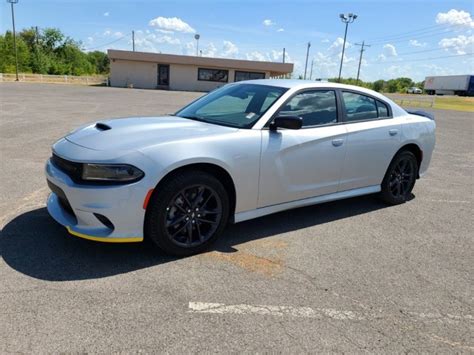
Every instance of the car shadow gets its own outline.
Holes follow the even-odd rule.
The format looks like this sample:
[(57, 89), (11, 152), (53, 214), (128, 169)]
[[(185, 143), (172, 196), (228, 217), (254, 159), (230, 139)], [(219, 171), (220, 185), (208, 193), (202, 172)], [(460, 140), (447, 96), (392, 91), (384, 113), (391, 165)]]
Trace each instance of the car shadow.
[[(129, 272), (174, 261), (176, 258), (165, 255), (148, 242), (125, 244), (112, 244), (92, 242), (71, 236), (48, 215), (46, 208), (40, 208), (17, 216), (4, 227), (0, 236), (0, 255), (10, 267), (26, 275), (39, 279), (53, 281), (63, 281), (95, 279)], [(213, 249), (222, 252), (235, 252), (239, 244), (337, 220), (351, 217), (387, 207), (373, 195), (333, 202), (287, 211), (232, 225), (228, 227)]]

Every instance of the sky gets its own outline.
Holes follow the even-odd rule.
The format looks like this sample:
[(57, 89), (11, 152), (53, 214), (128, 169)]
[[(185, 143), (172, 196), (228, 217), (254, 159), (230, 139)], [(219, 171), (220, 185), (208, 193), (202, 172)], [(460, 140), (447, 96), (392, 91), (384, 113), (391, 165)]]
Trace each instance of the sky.
[[(474, 1), (409, 0), (388, 1), (380, 0), (339, 1), (335, 0), (240, 1), (180, 0), (168, 1), (80, 0), (19, 0), (15, 7), (16, 30), (33, 26), (58, 28), (73, 39), (81, 41), (83, 50), (132, 49), (132, 31), (135, 31), (136, 51), (197, 55), (195, 33), (200, 35), (199, 48), (203, 56), (282, 62), (283, 47), (286, 51), (286, 62), (295, 63), (294, 77), (304, 73), (307, 44), (311, 42), (307, 72), (307, 79), (337, 77), (339, 68), (345, 25), (339, 18), (340, 13), (354, 13), (358, 17), (349, 25), (342, 77), (356, 77), (360, 53), (360, 43), (368, 44), (363, 53), (360, 78), (367, 81), (407, 76), (419, 82), (429, 75), (474, 74)], [(1, 15), (0, 32), (11, 29), (10, 5), (4, 0), (0, 3)]]

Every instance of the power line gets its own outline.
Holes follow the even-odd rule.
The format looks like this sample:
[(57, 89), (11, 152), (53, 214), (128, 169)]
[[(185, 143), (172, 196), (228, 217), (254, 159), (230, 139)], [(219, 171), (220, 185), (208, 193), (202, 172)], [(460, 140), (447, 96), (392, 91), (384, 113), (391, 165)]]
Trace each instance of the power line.
[(373, 62), (371, 63), (374, 64), (392, 64), (397, 63), (399, 64), (407, 62), (425, 61), (434, 60), (448, 58), (456, 57), (473, 56), (474, 54), (474, 53), (467, 53), (463, 54), (453, 55), (434, 57), (424, 58), (414, 59), (395, 61)]
[(423, 53), (437, 51), (443, 50), (451, 48), (454, 48), (458, 46), (452, 45), (454, 46), (449, 46), (438, 48), (429, 49), (416, 51), (410, 52), (398, 53), (398, 56), (405, 55), (409, 55)]
[(130, 36), (130, 34), (128, 34), (110, 42), (105, 43), (94, 47), (87, 48), (84, 50), (89, 51), (95, 49), (96, 49), (112, 44), (122, 40)]
[(428, 27), (423, 28), (418, 30), (410, 31), (392, 35), (375, 37), (369, 39), (375, 42), (390, 40), (394, 40), (402, 38), (411, 37), (430, 33), (439, 32), (443, 32), (447, 30), (451, 31), (453, 30), (460, 29), (466, 25), (462, 24), (455, 24), (453, 25), (436, 25)]
[(451, 33), (455, 31), (457, 31), (453, 29), (445, 29), (443, 30), (435, 33), (431, 33), (418, 36), (408, 36), (405, 38), (392, 39), (388, 39), (380, 41), (372, 42), (373, 46), (374, 45), (386, 44), (388, 42), (392, 43), (396, 43), (405, 42), (410, 39), (414, 39), (425, 38), (434, 37), (445, 34)]
[(397, 34), (393, 34), (388, 36), (385, 36), (369, 37), (370, 40), (380, 40), (385, 39), (391, 37), (395, 37), (410, 34), (414, 33), (431, 29), (436, 28), (438, 28), (442, 25), (432, 25), (434, 26), (430, 26), (414, 30), (403, 32)]

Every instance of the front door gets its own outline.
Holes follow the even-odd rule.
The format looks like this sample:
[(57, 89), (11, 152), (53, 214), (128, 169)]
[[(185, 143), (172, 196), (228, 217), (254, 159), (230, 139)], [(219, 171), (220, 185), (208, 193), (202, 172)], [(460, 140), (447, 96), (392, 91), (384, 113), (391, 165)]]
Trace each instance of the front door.
[(303, 118), (303, 127), (298, 130), (279, 129), (276, 131), (262, 130), (262, 140), (261, 169), (259, 185), (259, 195), (258, 208), (337, 192), (346, 150), (346, 129), (345, 125), (338, 124), (338, 108), (335, 90), (310, 90), (295, 94), (280, 110), (276, 115), (284, 115), (299, 116)]
[(169, 65), (158, 64), (158, 86), (169, 86)]

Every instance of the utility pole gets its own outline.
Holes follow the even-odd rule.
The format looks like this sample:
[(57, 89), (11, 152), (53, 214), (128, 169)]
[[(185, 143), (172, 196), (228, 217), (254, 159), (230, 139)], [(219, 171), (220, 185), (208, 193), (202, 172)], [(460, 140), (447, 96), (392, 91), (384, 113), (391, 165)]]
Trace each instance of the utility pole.
[(12, 28), (13, 26), (13, 41), (15, 56), (15, 60), (16, 68), (15, 66), (16, 74), (16, 81), (19, 81), (18, 70), (18, 57), (16, 43), (16, 34), (15, 27), (14, 8), (14, 4), (18, 3), (18, 0), (7, 0), (7, 2), (11, 4)]
[(310, 75), (309, 79), (312, 80), (312, 73), (313, 71), (314, 57), (311, 62)]
[(39, 44), (39, 33), (38, 26), (35, 26), (35, 38), (36, 46), (40, 45)]
[(134, 53), (135, 51), (135, 32), (136, 31), (132, 30), (132, 49)]
[(357, 18), (357, 14), (350, 13), (346, 15), (344, 14), (340, 14), (340, 18), (343, 23), (345, 23), (345, 31), (343, 45), (341, 59), (340, 65), (338, 78), (338, 82), (340, 82), (341, 78), (342, 68), (344, 57), (345, 48), (347, 35), (348, 27), (349, 24), (353, 22)]
[(283, 48), (283, 57), (282, 55), (283, 59), (283, 63), (285, 63), (286, 50), (287, 49)]
[(309, 52), (311, 44), (312, 43), (308, 42), (307, 47), (307, 51), (305, 65), (304, 75), (303, 79), (306, 80), (307, 67), (308, 63)]
[(366, 45), (365, 42), (364, 40), (361, 45), (357, 43), (354, 45), (361, 46), (360, 53), (360, 55), (358, 69), (356, 81), (359, 81), (359, 77), (360, 73), (361, 63), (364, 50), (365, 51), (364, 47), (370, 47), (370, 45)]

